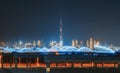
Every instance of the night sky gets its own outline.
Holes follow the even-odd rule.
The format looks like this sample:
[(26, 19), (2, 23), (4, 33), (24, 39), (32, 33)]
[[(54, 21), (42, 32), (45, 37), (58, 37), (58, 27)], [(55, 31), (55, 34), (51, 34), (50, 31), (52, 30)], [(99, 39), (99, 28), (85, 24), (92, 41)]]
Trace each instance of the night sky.
[(65, 44), (71, 44), (71, 40), (76, 39), (85, 41), (85, 40), (90, 38), (88, 37), (92, 37), (103, 42), (107, 42), (111, 44), (118, 45), (120, 45), (120, 4), (119, 0), (1, 0), (0, 3), (0, 40), (3, 41), (14, 41), (21, 40), (28, 41), (37, 40), (39, 39), (47, 43), (48, 42), (52, 40), (59, 40), (59, 29), (60, 17), (62, 17), (63, 23), (63, 39)]

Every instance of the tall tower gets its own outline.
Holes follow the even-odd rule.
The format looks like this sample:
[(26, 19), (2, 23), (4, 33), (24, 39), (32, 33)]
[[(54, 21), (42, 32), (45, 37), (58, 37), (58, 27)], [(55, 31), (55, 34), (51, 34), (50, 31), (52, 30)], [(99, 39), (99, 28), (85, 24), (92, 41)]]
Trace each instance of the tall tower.
[(75, 46), (78, 47), (78, 40), (76, 38), (75, 42)]
[(90, 48), (93, 49), (94, 49), (94, 41), (92, 37), (90, 39)]
[(41, 47), (41, 41), (39, 39), (37, 43), (38, 47)]
[(89, 49), (90, 44), (89, 46), (89, 40), (86, 41), (86, 45)]
[(75, 41), (73, 39), (72, 41), (72, 45), (74, 48), (75, 44)]
[(62, 27), (62, 18), (60, 18), (60, 39), (59, 46), (62, 47), (63, 45), (63, 39), (62, 34), (63, 36)]

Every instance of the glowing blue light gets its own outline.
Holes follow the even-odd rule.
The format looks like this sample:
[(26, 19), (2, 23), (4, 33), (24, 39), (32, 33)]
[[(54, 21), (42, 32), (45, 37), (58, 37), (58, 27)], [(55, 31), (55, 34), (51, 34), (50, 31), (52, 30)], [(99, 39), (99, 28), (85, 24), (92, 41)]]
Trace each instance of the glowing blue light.
[(86, 47), (82, 47), (78, 49), (77, 48), (76, 52), (95, 52), (91, 49)]
[(95, 47), (94, 52), (101, 53), (115, 53), (115, 51), (111, 49), (104, 46), (97, 45), (93, 46)]
[(68, 52), (90, 52), (103, 53), (115, 53), (115, 51), (111, 49), (104, 46), (97, 45), (93, 47), (95, 48), (93, 50), (89, 48), (85, 47), (75, 48), (77, 47), (69, 46), (61, 46), (63, 47), (57, 46), (53, 46), (50, 48), (43, 47), (41, 48), (24, 48), (18, 49), (10, 48), (6, 48), (0, 49), (4, 52), (44, 52), (42, 53), (47, 52), (65, 52), (63, 53)]

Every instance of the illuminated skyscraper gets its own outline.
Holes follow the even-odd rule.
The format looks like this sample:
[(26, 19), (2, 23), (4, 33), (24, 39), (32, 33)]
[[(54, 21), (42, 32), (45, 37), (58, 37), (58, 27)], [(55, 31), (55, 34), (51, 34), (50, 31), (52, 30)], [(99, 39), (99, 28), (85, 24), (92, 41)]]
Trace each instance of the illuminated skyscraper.
[(41, 45), (41, 41), (39, 39), (37, 43), (38, 47), (42, 46)]
[(80, 46), (83, 46), (83, 41), (80, 41)]
[(98, 44), (97, 43), (96, 39), (95, 41), (94, 39), (94, 45)]
[(18, 46), (16, 41), (13, 45), (13, 48), (15, 48), (15, 50)]
[(36, 47), (36, 41), (33, 41), (32, 45), (33, 43), (33, 45), (31, 46)]
[(26, 43), (25, 44), (26, 48), (31, 48), (32, 47), (32, 43), (28, 42)]
[(113, 44), (110, 44), (110, 48), (113, 49)]
[(101, 43), (98, 41), (94, 40), (94, 45), (99, 45)]
[(101, 43), (98, 41), (97, 40), (96, 45), (99, 45)]
[(89, 49), (89, 40), (86, 41), (86, 45)]
[(73, 39), (72, 41), (72, 45), (74, 48), (75, 44), (75, 41)]
[(19, 44), (19, 48), (22, 48), (23, 46), (22, 47), (23, 43), (20, 39)]
[(94, 49), (94, 43), (93, 38), (90, 38), (90, 48), (93, 49)]
[(60, 39), (59, 46), (62, 47), (63, 45), (63, 39), (62, 34), (63, 36), (62, 29), (62, 17), (60, 20)]
[(78, 47), (79, 43), (78, 45), (78, 40), (75, 41), (75, 46)]

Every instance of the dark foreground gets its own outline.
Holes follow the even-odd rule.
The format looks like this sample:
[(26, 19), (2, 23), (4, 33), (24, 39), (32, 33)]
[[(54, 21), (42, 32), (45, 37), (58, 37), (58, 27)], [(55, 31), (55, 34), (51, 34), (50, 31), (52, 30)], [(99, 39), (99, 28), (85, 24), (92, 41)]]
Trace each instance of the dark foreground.
[[(112, 68), (54, 68), (53, 70), (52, 68), (50, 73), (120, 73), (120, 69)], [(45, 69), (43, 68), (32, 68), (24, 69), (20, 68), (22, 69), (0, 69), (0, 73), (45, 73)]]

